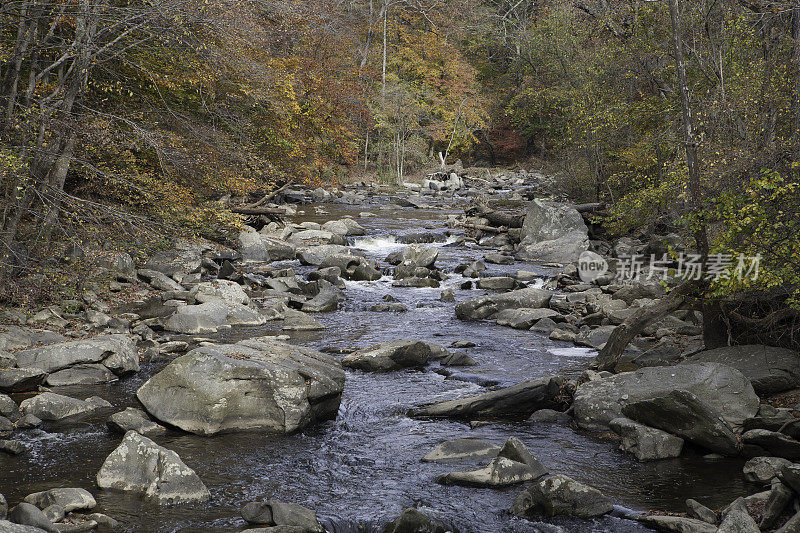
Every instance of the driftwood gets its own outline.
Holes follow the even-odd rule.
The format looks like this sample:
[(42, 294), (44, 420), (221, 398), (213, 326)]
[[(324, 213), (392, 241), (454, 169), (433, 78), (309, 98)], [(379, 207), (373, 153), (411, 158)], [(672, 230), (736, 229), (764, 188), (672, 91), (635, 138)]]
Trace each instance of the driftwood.
[(683, 282), (669, 292), (666, 296), (650, 306), (642, 307), (636, 311), (621, 324), (614, 329), (609, 339), (599, 353), (593, 366), (600, 370), (613, 370), (628, 345), (633, 339), (638, 334), (648, 325), (680, 307), (685, 301), (687, 296), (699, 288), (699, 282), (692, 280)]
[(244, 208), (257, 208), (276, 197), (279, 194), (288, 188), (288, 187), (294, 182), (290, 180), (282, 186), (275, 190), (268, 193), (256, 202), (254, 203), (245, 205)]
[(479, 224), (465, 223), (460, 224), (466, 228), (478, 230), (483, 231), (490, 233), (494, 233), (498, 234), (507, 232), (509, 228), (503, 226), (499, 227), (485, 225)]

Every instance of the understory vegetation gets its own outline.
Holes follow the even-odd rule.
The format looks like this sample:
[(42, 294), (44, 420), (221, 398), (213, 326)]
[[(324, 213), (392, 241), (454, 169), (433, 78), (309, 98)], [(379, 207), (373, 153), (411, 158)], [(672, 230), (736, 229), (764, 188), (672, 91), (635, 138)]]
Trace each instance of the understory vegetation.
[[(240, 221), (225, 208), (229, 199), (264, 193), (288, 181), (314, 186), (367, 175), (392, 184), (444, 161), (487, 166), (542, 164), (559, 175), (564, 191), (576, 201), (605, 201), (611, 213), (601, 221), (610, 236), (678, 233), (689, 247), (706, 254), (761, 256), (759, 278), (725, 279), (708, 288), (708, 299), (725, 299), (757, 327), (795, 319), (800, 297), (800, 6), (789, 0), (618, 1), (614, 0), (353, 0), (345, 3), (238, 0), (211, 2), (196, 0), (7, 0), (0, 7), (0, 257), (6, 281), (35, 273), (44, 288), (73, 245), (91, 241), (109, 247), (158, 247), (160, 243), (147, 235), (185, 232), (212, 236)], [(14, 302), (20, 297), (7, 288), (0, 296)]]

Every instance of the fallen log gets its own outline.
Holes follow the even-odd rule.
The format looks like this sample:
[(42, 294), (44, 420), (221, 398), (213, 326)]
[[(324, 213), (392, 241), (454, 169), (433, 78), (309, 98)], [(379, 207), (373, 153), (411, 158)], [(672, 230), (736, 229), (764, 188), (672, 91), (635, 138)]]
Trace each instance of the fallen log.
[(230, 210), (234, 213), (246, 215), (286, 215), (287, 213), (285, 209), (281, 208), (247, 207), (231, 207)]
[(509, 228), (503, 226), (499, 227), (485, 225), (479, 224), (465, 223), (461, 223), (462, 227), (498, 234), (507, 232)]
[(293, 184), (293, 180), (290, 180), (282, 186), (277, 189), (272, 191), (268, 193), (255, 203), (250, 204), (243, 206), (246, 208), (256, 208), (261, 206), (265, 203), (273, 199), (279, 194), (285, 190), (292, 184)]
[(592, 366), (599, 370), (613, 370), (629, 343), (648, 325), (680, 307), (685, 301), (687, 296), (699, 289), (699, 281), (693, 280), (686, 280), (670, 291), (666, 296), (655, 303), (645, 307), (641, 307), (614, 329), (609, 339), (599, 353)]

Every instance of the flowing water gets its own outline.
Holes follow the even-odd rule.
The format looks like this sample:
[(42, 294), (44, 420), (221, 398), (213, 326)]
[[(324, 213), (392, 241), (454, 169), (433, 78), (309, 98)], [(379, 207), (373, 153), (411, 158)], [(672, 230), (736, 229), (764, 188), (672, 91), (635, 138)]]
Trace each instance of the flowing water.
[[(441, 289), (454, 286), (458, 301), (484, 292), (457, 289), (464, 279), (453, 274), (440, 289), (392, 288), (390, 277), (373, 282), (347, 282), (346, 301), (338, 311), (314, 316), (327, 327), (324, 331), (291, 333), (291, 342), (321, 349), (345, 350), (399, 338), (413, 338), (447, 345), (458, 340), (471, 340), (477, 347), (465, 349), (480, 365), (461, 369), (446, 378), (436, 364), (426, 370), (371, 374), (348, 370), (338, 418), (289, 436), (238, 434), (203, 437), (172, 431), (156, 442), (176, 451), (185, 463), (195, 470), (211, 491), (212, 500), (205, 504), (162, 507), (144, 503), (139, 497), (95, 489), (94, 478), (106, 456), (119, 444), (119, 436), (108, 433), (103, 417), (68, 426), (49, 425), (17, 434), (28, 445), (28, 452), (14, 458), (0, 454), (0, 490), (12, 505), (31, 492), (62, 486), (79, 486), (91, 490), (98, 502), (97, 509), (119, 520), (126, 531), (161, 532), (237, 531), (246, 528), (238, 510), (248, 500), (278, 499), (313, 508), (329, 531), (377, 531), (411, 505), (463, 532), (518, 532), (549, 531), (546, 525), (512, 517), (508, 511), (520, 486), (497, 490), (437, 485), (434, 478), (451, 470), (480, 468), (484, 463), (421, 463), (420, 458), (443, 440), (471, 436), (500, 444), (511, 435), (519, 437), (552, 473), (562, 473), (600, 489), (620, 507), (615, 515), (590, 521), (562, 518), (546, 520), (570, 532), (631, 532), (648, 530), (619, 516), (622, 509), (682, 511), (685, 498), (694, 498), (715, 509), (758, 489), (742, 481), (741, 460), (710, 461), (691, 451), (679, 459), (642, 463), (616, 449), (615, 443), (561, 424), (492, 424), (472, 429), (463, 423), (445, 420), (414, 420), (403, 414), (411, 406), (483, 392), (486, 386), (501, 385), (558, 374), (576, 378), (596, 353), (525, 331), (519, 331), (485, 322), (461, 322), (454, 317), (453, 304), (438, 301)], [(359, 219), (369, 234), (350, 243), (377, 260), (402, 247), (393, 236), (424, 231), (447, 232), (443, 222), (448, 211), (377, 208), (372, 206), (375, 217)], [(136, 405), (135, 390), (168, 362), (161, 360), (145, 364), (138, 376), (104, 386), (63, 387), (55, 392), (83, 398), (97, 393), (119, 409)], [(478, 259), (487, 250), (448, 239), (440, 243), (439, 266), (447, 271), (462, 261)], [(219, 337), (233, 342), (244, 337), (283, 333), (277, 321), (258, 328), (237, 328)], [(328, 215), (316, 215), (310, 206), (298, 220), (325, 221), (367, 209), (325, 205)], [(391, 295), (410, 309), (405, 313), (370, 312), (365, 309)], [(509, 266), (487, 265), (491, 274), (533, 269), (545, 278), (553, 273), (533, 264), (518, 263)], [(294, 262), (285, 262), (303, 273), (308, 270)]]

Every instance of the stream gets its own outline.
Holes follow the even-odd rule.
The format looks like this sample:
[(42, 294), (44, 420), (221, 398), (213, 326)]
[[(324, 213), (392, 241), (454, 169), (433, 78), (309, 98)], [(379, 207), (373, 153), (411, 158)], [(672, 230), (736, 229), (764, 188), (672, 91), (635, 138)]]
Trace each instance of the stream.
[[(475, 469), (486, 463), (422, 463), (419, 459), (443, 440), (469, 436), (500, 444), (510, 436), (517, 436), (552, 473), (562, 473), (602, 490), (620, 509), (684, 511), (684, 500), (694, 498), (713, 509), (758, 489), (742, 480), (742, 459), (709, 460), (691, 451), (680, 458), (640, 464), (632, 455), (618, 451), (616, 443), (562, 424), (488, 424), (475, 429), (456, 421), (411, 419), (403, 413), (412, 406), (484, 392), (487, 386), (505, 385), (557, 374), (577, 379), (596, 353), (528, 331), (520, 331), (486, 322), (464, 322), (455, 318), (453, 304), (439, 301), (441, 289), (454, 287), (457, 302), (486, 292), (460, 289), (463, 277), (451, 274), (439, 289), (395, 288), (389, 276), (373, 282), (347, 282), (346, 300), (336, 312), (313, 315), (327, 328), (323, 331), (289, 332), (290, 342), (328, 351), (350, 350), (387, 340), (412, 338), (448, 346), (456, 340), (472, 341), (477, 346), (465, 349), (480, 364), (456, 369), (446, 378), (437, 362), (423, 371), (410, 370), (381, 374), (348, 370), (338, 417), (293, 435), (234, 434), (204, 437), (172, 430), (155, 441), (177, 452), (183, 461), (197, 473), (212, 493), (210, 503), (161, 507), (145, 503), (137, 496), (97, 489), (94, 478), (106, 456), (119, 444), (120, 437), (109, 432), (104, 422), (109, 414), (64, 427), (52, 423), (16, 434), (29, 451), (16, 457), (0, 455), (0, 490), (12, 506), (30, 493), (60, 486), (84, 487), (95, 495), (99, 510), (119, 520), (125, 531), (162, 532), (238, 531), (247, 527), (238, 510), (247, 501), (273, 499), (297, 503), (315, 510), (322, 524), (331, 532), (379, 532), (405, 508), (413, 507), (464, 532), (512, 532), (559, 531), (545, 524), (554, 524), (569, 532), (623, 532), (650, 531), (637, 523), (620, 517), (620, 512), (591, 521), (555, 517), (539, 523), (513, 517), (508, 510), (521, 488), (485, 489), (437, 485), (435, 478), (450, 471)], [(325, 221), (353, 215), (369, 234), (350, 239), (351, 246), (378, 260), (403, 247), (392, 236), (430, 231), (445, 234), (445, 216), (457, 210), (418, 210), (378, 204), (301, 206), (305, 213), (294, 221)], [(135, 390), (168, 363), (169, 358), (147, 362), (136, 376), (106, 385), (56, 388), (55, 392), (83, 398), (96, 394), (111, 402), (116, 410), (137, 405)], [(430, 245), (440, 247), (438, 266), (447, 273), (460, 262), (477, 260), (490, 249), (450, 239)], [(232, 342), (248, 337), (281, 334), (281, 322), (268, 322), (265, 326), (232, 329), (214, 338)], [(539, 273), (543, 282), (556, 271), (520, 262), (506, 266), (486, 264), (491, 275), (527, 270)], [(366, 311), (369, 306), (382, 301), (387, 294), (410, 309), (404, 313)], [(284, 261), (300, 275), (312, 270), (296, 261)], [(371, 211), (375, 217), (358, 218), (359, 211)], [(315, 213), (321, 206), (327, 214)]]

